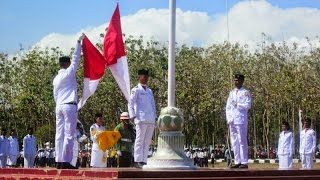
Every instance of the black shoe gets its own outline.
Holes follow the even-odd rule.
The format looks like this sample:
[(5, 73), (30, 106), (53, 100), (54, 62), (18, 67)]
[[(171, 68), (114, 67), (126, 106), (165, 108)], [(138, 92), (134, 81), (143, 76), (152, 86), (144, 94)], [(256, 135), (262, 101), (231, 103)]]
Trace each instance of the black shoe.
[(67, 162), (63, 162), (61, 170), (62, 169), (78, 169), (78, 168), (73, 166), (69, 163)]
[(248, 165), (244, 164), (241, 164), (239, 167), (239, 168), (244, 169), (248, 169)]
[(62, 168), (63, 163), (61, 162), (57, 162), (56, 166), (58, 170), (59, 169), (63, 169)]
[(230, 168), (238, 168), (242, 165), (240, 164), (235, 164), (237, 165), (230, 166)]
[(144, 164), (141, 162), (135, 162), (135, 163), (134, 167), (139, 168), (141, 169)]

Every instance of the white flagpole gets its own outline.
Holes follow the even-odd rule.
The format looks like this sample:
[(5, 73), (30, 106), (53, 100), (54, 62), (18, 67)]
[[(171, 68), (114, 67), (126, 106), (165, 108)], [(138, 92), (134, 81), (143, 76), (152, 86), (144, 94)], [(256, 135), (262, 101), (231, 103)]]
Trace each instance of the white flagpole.
[(176, 0), (169, 0), (169, 12), (170, 10), (169, 17), (169, 38), (168, 57), (168, 106), (175, 107), (175, 43), (176, 15)]

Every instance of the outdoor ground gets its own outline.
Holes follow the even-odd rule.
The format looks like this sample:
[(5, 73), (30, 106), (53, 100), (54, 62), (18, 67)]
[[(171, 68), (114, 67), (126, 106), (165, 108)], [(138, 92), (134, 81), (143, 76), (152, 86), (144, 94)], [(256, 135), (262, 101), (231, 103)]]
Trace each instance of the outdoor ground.
[[(249, 169), (276, 169), (278, 168), (278, 164), (265, 163), (263, 164), (251, 163), (253, 164), (249, 164)], [(226, 168), (227, 166), (228, 165), (224, 162), (220, 162), (222, 163), (215, 163), (214, 166), (215, 167), (211, 166), (210, 165), (212, 164), (209, 164), (209, 166), (215, 168)], [(299, 163), (294, 163), (293, 165), (293, 169), (297, 169), (301, 168), (301, 164)], [(313, 169), (320, 169), (320, 163), (315, 163)]]

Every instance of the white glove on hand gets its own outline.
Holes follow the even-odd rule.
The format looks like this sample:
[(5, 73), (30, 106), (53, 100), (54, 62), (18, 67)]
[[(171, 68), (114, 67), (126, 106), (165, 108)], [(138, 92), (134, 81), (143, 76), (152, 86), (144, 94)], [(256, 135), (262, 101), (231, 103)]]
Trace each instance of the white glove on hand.
[(82, 142), (87, 139), (87, 136), (86, 135), (82, 135), (79, 139), (79, 142)]
[(122, 156), (122, 154), (120, 150), (118, 150), (117, 153), (118, 156)]
[(79, 38), (79, 39), (77, 40), (81, 42), (85, 37), (85, 34), (83, 32), (82, 34)]

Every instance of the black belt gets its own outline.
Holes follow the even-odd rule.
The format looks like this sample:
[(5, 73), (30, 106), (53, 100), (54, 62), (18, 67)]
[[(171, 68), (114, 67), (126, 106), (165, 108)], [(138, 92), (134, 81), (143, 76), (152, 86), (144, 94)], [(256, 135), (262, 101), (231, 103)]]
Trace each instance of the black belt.
[(77, 105), (77, 103), (75, 102), (67, 102), (69, 103), (64, 103), (64, 104)]

